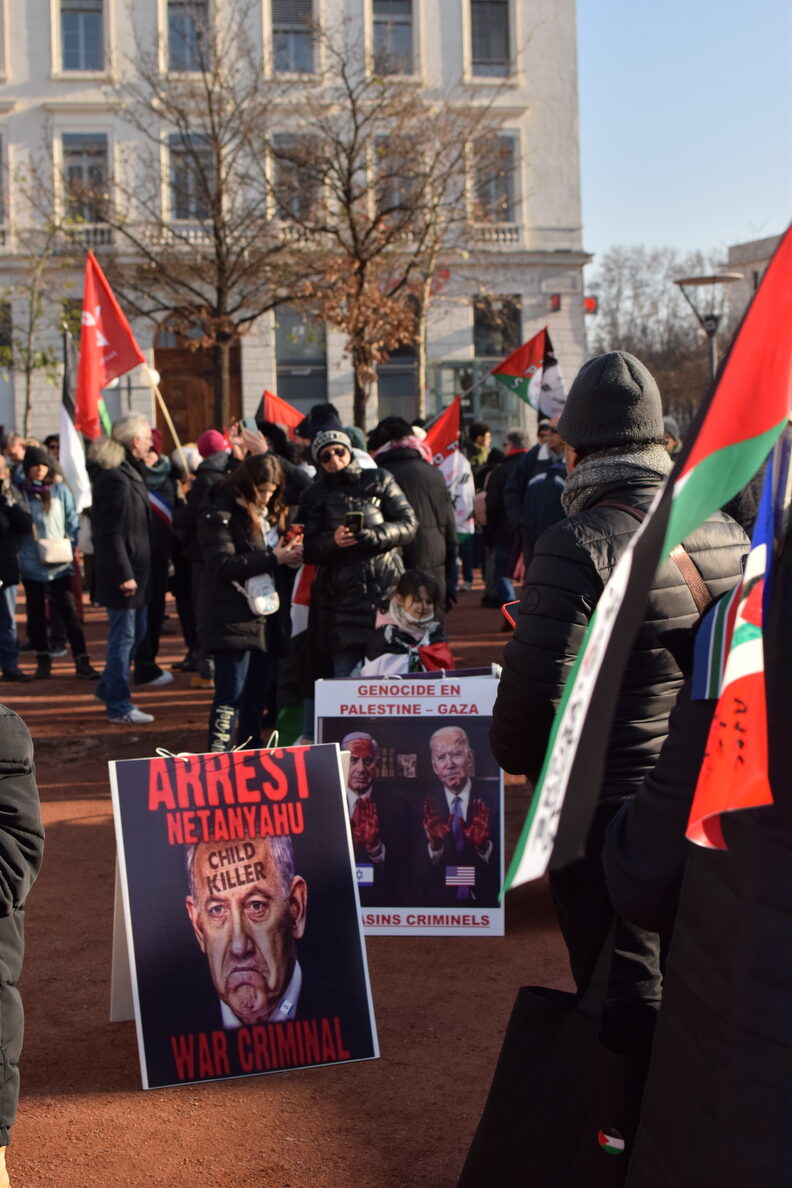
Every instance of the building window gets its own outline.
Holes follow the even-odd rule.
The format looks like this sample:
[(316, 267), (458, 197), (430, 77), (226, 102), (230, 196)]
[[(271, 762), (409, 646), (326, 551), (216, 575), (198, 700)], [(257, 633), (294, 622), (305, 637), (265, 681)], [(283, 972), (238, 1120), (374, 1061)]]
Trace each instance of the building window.
[(279, 306), (275, 312), (275, 336), (278, 394), (296, 406), (307, 410), (312, 404), (327, 401), (327, 358), (325, 329), (323, 324), (315, 321), (300, 311), (287, 306)]
[(273, 136), (274, 176), (274, 192), (278, 218), (286, 221), (293, 220), (298, 221), (305, 220), (315, 208), (318, 195), (318, 182), (316, 169), (312, 162), (312, 141), (310, 137), (292, 133), (283, 133)]
[(375, 143), (375, 171), (377, 212), (395, 221), (403, 221), (415, 216), (417, 212), (414, 196), (416, 192), (415, 163), (412, 143), (405, 143), (403, 138), (379, 135)]
[(7, 219), (8, 215), (7, 208), (6, 173), (3, 138), (0, 135), (0, 246), (4, 246), (7, 241)]
[(103, 0), (61, 0), (61, 40), (62, 70), (67, 71), (99, 71), (103, 69), (104, 61), (103, 34)]
[(63, 173), (65, 184), (65, 216), (71, 221), (91, 224), (102, 223), (106, 219), (108, 195), (108, 139), (105, 133), (63, 133), (62, 139)]
[(313, 63), (312, 0), (271, 0), (272, 10), (272, 36), (273, 68), (276, 73), (313, 73)]
[(168, 69), (173, 72), (199, 72), (205, 64), (206, 36), (208, 17), (208, 0), (169, 0), (167, 8), (168, 30)]
[(497, 135), (476, 143), (475, 192), (475, 219), (481, 222), (512, 223), (516, 221), (515, 179), (516, 147), (515, 137), (508, 135)]
[(13, 344), (13, 331), (12, 308), (10, 302), (0, 302), (0, 365), (3, 365), (3, 356), (8, 356), (12, 350)]
[(170, 172), (170, 197), (171, 217), (177, 220), (201, 221), (210, 218), (214, 196), (215, 184), (214, 163), (210, 141), (205, 135), (197, 133), (173, 133), (169, 138)]
[(472, 72), (474, 76), (497, 77), (505, 77), (510, 74), (509, 17), (509, 0), (471, 0), (472, 56)]
[(373, 0), (373, 43), (375, 72), (379, 74), (411, 74), (413, 70), (412, 0)]
[(518, 348), (521, 343), (521, 310), (519, 295), (491, 296), (480, 295), (474, 298), (473, 306), (474, 320), (474, 354), (476, 358), (485, 357), (493, 357), (502, 358)]

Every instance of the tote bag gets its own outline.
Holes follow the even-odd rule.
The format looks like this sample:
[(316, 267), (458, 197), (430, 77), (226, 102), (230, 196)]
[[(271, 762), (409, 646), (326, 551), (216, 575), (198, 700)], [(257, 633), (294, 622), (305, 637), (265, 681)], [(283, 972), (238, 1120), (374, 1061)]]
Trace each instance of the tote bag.
[(614, 944), (615, 922), (610, 923), (587, 984), (579, 994), (532, 986), (520, 988), (512, 1011), (490, 1091), (458, 1184), (458, 1188), (614, 1188), (625, 1183), (629, 1157), (623, 1139), (635, 1130), (644, 1068), (636, 1077), (633, 1057), (607, 1051), (597, 1042)]

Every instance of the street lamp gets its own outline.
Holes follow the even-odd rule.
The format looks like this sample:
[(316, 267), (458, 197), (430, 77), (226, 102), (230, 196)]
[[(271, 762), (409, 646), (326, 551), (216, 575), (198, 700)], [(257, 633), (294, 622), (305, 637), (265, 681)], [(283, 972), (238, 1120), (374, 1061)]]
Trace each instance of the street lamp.
[[(680, 278), (674, 282), (680, 289), (708, 338), (711, 379), (715, 378), (717, 363), (716, 335), (722, 316), (725, 297), (725, 286), (742, 279), (742, 274), (737, 272), (725, 272), (718, 274)], [(698, 301), (694, 300), (692, 291), (703, 290), (697, 294)]]

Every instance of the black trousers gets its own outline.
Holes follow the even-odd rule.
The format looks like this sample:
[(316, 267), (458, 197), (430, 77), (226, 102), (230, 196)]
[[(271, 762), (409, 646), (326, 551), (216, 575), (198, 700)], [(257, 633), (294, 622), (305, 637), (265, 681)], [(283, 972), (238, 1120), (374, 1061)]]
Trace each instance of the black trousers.
[[(587, 973), (600, 937), (601, 922), (608, 912), (609, 898), (601, 859), (605, 829), (620, 806), (619, 801), (604, 802), (598, 806), (584, 857), (559, 870), (551, 871), (549, 881), (560, 928), (567, 947), (572, 972), (578, 986)], [(630, 1050), (633, 1046), (632, 1037), (639, 1038), (652, 1030), (662, 994), (661, 947), (659, 936), (617, 918), (613, 957), (608, 984), (604, 1029), (612, 1035), (612, 1046), (620, 1050)]]
[(159, 647), (162, 626), (164, 619), (168, 579), (169, 562), (167, 558), (152, 558), (149, 582), (147, 627), (145, 635), (137, 646), (134, 656), (134, 675), (135, 683), (140, 684), (154, 679), (163, 673), (156, 659)]
[(48, 651), (46, 604), (48, 596), (60, 613), (72, 652), (75, 657), (87, 654), (84, 631), (78, 615), (72, 587), (72, 576), (68, 574), (46, 581), (23, 579), (27, 603), (28, 629), (30, 640), (36, 653), (44, 653)]

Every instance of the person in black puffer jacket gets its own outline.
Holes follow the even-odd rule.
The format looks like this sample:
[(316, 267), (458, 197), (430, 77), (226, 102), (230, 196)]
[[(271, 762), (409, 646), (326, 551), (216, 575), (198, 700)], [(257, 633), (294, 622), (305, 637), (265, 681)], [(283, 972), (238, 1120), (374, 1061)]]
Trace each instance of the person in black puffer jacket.
[(431, 453), (425, 443), (415, 436), (409, 423), (401, 417), (388, 417), (381, 421), (369, 436), (369, 448), (378, 465), (392, 474), (416, 514), (418, 527), (414, 540), (402, 550), (406, 569), (419, 569), (431, 573), (438, 585), (440, 614), (446, 608), (446, 577), (453, 571), (458, 549), (454, 509), (442, 474), (431, 462)]
[(5, 1149), (10, 1139), (10, 1129), (15, 1120), (19, 1091), (18, 1063), (23, 1042), (23, 1010), (18, 985), (21, 976), (24, 948), (24, 907), (27, 895), (40, 870), (43, 852), (44, 838), (34, 766), (32, 740), (25, 723), (9, 708), (0, 704), (0, 856), (0, 1018), (3, 1022), (0, 1037), (0, 1183), (6, 1184)]
[[(494, 709), (492, 733), (493, 754), (504, 769), (537, 781), (555, 712), (593, 611), (617, 562), (672, 466), (665, 449), (660, 396), (652, 376), (636, 358), (623, 352), (612, 352), (587, 362), (572, 385), (558, 428), (564, 441), (569, 475), (562, 500), (567, 516), (540, 535), (525, 580), (514, 637), (505, 650), (503, 672)], [(624, 799), (634, 793), (656, 761), (667, 733), (668, 718), (684, 679), (668, 644), (678, 652), (680, 641), (697, 624), (699, 615), (690, 590), (674, 562), (668, 559), (657, 569), (643, 620), (622, 683), (610, 735), (599, 805), (584, 858), (550, 874), (551, 887), (575, 978), (581, 978), (607, 898), (601, 859), (603, 831)], [(645, 1007), (654, 1012), (659, 1000), (660, 979), (657, 937), (619, 920), (604, 1027), (615, 1046), (633, 1041), (619, 1029), (642, 1031), (646, 1020)], [(736, 583), (749, 542), (738, 524), (718, 512), (687, 538), (684, 546), (714, 598)]]
[[(375, 621), (376, 605), (394, 588), (404, 569), (400, 550), (411, 543), (417, 531), (417, 516), (390, 473), (380, 468), (362, 469), (352, 456), (350, 439), (341, 430), (327, 429), (317, 434), (312, 443), (312, 453), (317, 465), (317, 476), (304, 493), (297, 519), (304, 524), (305, 561), (319, 566), (311, 597), (312, 678), (350, 676), (360, 668)], [(350, 528), (344, 524), (349, 512), (360, 517), (363, 526)]]
[(275, 455), (266, 454), (247, 457), (208, 495), (208, 503), (198, 520), (198, 540), (205, 565), (206, 595), (203, 605), (202, 637), (215, 662), (215, 695), (210, 712), (208, 750), (213, 752), (231, 750), (236, 718), (240, 743), (250, 739), (250, 747), (261, 747), (262, 712), (275, 678), (277, 624), (274, 616), (259, 615), (251, 609), (243, 586), (249, 578), (262, 574), (271, 575), (277, 587), (278, 566), (298, 566), (302, 558), (302, 545), (281, 545), (273, 528), (282, 508), (283, 472)]

